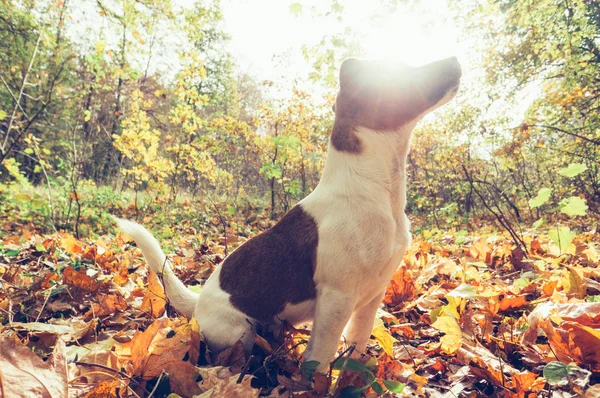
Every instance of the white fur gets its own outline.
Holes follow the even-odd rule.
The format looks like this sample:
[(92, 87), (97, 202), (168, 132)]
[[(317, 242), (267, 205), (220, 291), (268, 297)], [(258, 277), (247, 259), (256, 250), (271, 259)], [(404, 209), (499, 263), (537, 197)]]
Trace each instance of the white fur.
[[(383, 133), (362, 129), (358, 133), (363, 143), (363, 151), (357, 155), (338, 151), (330, 145), (326, 164), (321, 181), (314, 191), (299, 204), (313, 218), (318, 225), (319, 241), (314, 279), (317, 289), (317, 299), (295, 304), (288, 304), (277, 318), (295, 324), (315, 319), (311, 339), (305, 355), (307, 359), (320, 361), (324, 370), (337, 348), (340, 336), (351, 318), (347, 331), (348, 343), (356, 342), (359, 351), (364, 351), (371, 332), (374, 317), (386, 285), (397, 267), (410, 240), (409, 223), (404, 212), (406, 198), (405, 185), (406, 177), (405, 166), (413, 124), (396, 133)], [(252, 343), (252, 320), (229, 303), (230, 295), (219, 287), (220, 266), (216, 268), (199, 295), (191, 292), (174, 275), (171, 266), (155, 238), (141, 226), (130, 221), (118, 220), (122, 229), (134, 238), (153, 270), (164, 275), (165, 289), (170, 300), (177, 309), (188, 317), (195, 316), (212, 351), (219, 351), (242, 338), (247, 347)]]
[(171, 264), (162, 250), (159, 243), (145, 228), (138, 224), (130, 221), (113, 217), (123, 231), (132, 237), (136, 243), (140, 248), (150, 267), (156, 274), (162, 274), (167, 296), (178, 311), (187, 317), (192, 317), (198, 299), (198, 295), (189, 290), (177, 277), (173, 272)]
[(313, 330), (306, 357), (326, 365), (335, 352), (341, 332), (351, 320), (346, 330), (347, 343), (356, 343), (358, 351), (364, 351), (371, 332), (376, 311), (381, 301), (384, 290), (410, 242), (409, 222), (404, 212), (406, 200), (406, 159), (410, 142), (411, 123), (396, 133), (382, 133), (362, 128), (357, 133), (363, 145), (363, 150), (358, 154), (340, 152), (330, 145), (326, 164), (321, 181), (313, 193), (299, 203), (316, 221), (319, 229), (319, 243), (317, 255), (317, 266), (314, 278), (317, 288), (317, 306)]
[(220, 267), (217, 267), (205, 284), (199, 295), (187, 288), (177, 277), (173, 272), (172, 267), (161, 248), (159, 242), (142, 226), (136, 223), (114, 217), (121, 229), (133, 238), (136, 243), (140, 248), (150, 267), (155, 273), (162, 274), (166, 293), (171, 304), (181, 313), (187, 317), (196, 319), (211, 350), (218, 351), (235, 344), (238, 340), (243, 339), (245, 346), (251, 346), (253, 339), (251, 328), (246, 315), (231, 305), (229, 299), (230, 295), (219, 287), (219, 279)]
[[(319, 370), (324, 372), (337, 349), (342, 332), (346, 329), (346, 343), (356, 343), (358, 353), (364, 351), (372, 330), (374, 318), (388, 282), (399, 264), (411, 240), (409, 221), (404, 211), (406, 203), (406, 160), (409, 149), (411, 132), (420, 116), (397, 132), (379, 132), (360, 127), (356, 133), (362, 144), (362, 151), (357, 154), (338, 151), (330, 143), (325, 167), (320, 183), (311, 194), (298, 204), (317, 222), (319, 238), (317, 253), (317, 264), (314, 276), (317, 293), (316, 299), (296, 304), (288, 304), (274, 321), (281, 320), (298, 323), (314, 320), (312, 334), (305, 355), (306, 359), (320, 362)], [(201, 327), (211, 350), (218, 351), (242, 339), (247, 348), (253, 343), (252, 320), (230, 304), (230, 295), (219, 287), (219, 266), (210, 277), (199, 295), (192, 293), (176, 277), (158, 242), (141, 225), (118, 219), (119, 224), (139, 245), (151, 268), (156, 272), (163, 272), (166, 291), (170, 300), (179, 311), (189, 317), (193, 314)], [(449, 92), (434, 108), (441, 106), (452, 98), (456, 92)]]

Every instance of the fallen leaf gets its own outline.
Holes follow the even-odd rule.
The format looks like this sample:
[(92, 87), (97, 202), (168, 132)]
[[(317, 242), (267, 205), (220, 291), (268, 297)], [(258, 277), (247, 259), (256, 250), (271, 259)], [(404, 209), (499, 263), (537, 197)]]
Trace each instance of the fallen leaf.
[(394, 358), (393, 344), (398, 341), (389, 333), (381, 319), (375, 319), (375, 325), (371, 333), (371, 334), (386, 353), (389, 357)]
[(599, 330), (573, 322), (562, 322), (561, 327), (568, 331), (575, 348), (577, 348), (581, 353), (579, 364), (589, 366), (596, 372), (600, 371), (600, 330)]
[(84, 316), (84, 320), (89, 320), (93, 318), (97, 318), (102, 317), (113, 314), (118, 311), (123, 311), (127, 309), (127, 303), (123, 297), (120, 293), (110, 294), (100, 296), (100, 303), (94, 303), (92, 307)]
[(445, 315), (438, 317), (432, 326), (445, 334), (445, 335), (440, 338), (441, 346), (442, 351), (447, 354), (450, 355), (454, 354), (462, 345), (462, 332), (457, 321), (453, 316)]
[(68, 397), (68, 373), (64, 342), (59, 338), (51, 355), (46, 361), (43, 360), (28, 348), (20, 343), (16, 338), (0, 337), (0, 381), (2, 385), (2, 390), (7, 397), (31, 397), (54, 398)]
[(144, 332), (137, 332), (131, 341), (123, 344), (115, 350), (120, 362), (126, 367), (130, 367), (133, 375), (148, 379), (158, 376), (169, 362), (178, 362), (182, 360), (187, 352), (192, 341), (192, 331), (188, 322), (182, 318), (173, 320), (166, 318), (155, 320)]
[(169, 375), (170, 384), (173, 392), (182, 396), (195, 396), (200, 394), (204, 391), (200, 387), (197, 381), (200, 374), (198, 368), (187, 362), (181, 361), (175, 361), (164, 364), (164, 369)]
[(406, 266), (401, 266), (396, 271), (386, 289), (385, 296), (383, 302), (386, 304), (394, 306), (413, 299), (415, 295), (415, 288), (413, 280), (408, 271)]
[(69, 234), (62, 234), (59, 245), (64, 250), (69, 254), (82, 254), (84, 251), (82, 245), (76, 238)]
[(148, 281), (148, 287), (146, 291), (141, 305), (140, 310), (151, 314), (153, 318), (158, 318), (164, 314), (167, 301), (164, 289), (157, 275), (151, 270), (149, 270)]
[(92, 278), (84, 272), (80, 271), (75, 271), (71, 266), (67, 266), (63, 271), (63, 282), (68, 285), (81, 289), (88, 292), (96, 292), (100, 287), (102, 284)]
[(224, 350), (218, 354), (214, 364), (218, 366), (226, 366), (230, 368), (233, 373), (241, 373), (242, 369), (246, 362), (243, 343), (240, 339), (236, 344)]

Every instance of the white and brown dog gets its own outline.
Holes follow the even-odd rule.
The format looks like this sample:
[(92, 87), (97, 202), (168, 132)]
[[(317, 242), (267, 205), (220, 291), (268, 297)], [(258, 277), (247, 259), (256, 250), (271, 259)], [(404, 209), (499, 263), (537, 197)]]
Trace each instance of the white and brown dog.
[(179, 312), (198, 321), (211, 352), (220, 351), (242, 339), (247, 347), (253, 343), (253, 324), (284, 320), (294, 324), (313, 321), (312, 333), (304, 359), (319, 361), (319, 371), (325, 370), (336, 352), (343, 330), (348, 344), (355, 343), (358, 352), (364, 352), (372, 330), (375, 315), (387, 285), (410, 243), (409, 221), (404, 211), (406, 202), (406, 161), (413, 127), (424, 115), (449, 101), (457, 92), (462, 70), (456, 58), (449, 58), (416, 68), (404, 66), (391, 67), (378, 62), (350, 59), (341, 63), (340, 87), (335, 106), (335, 121), (329, 145), (327, 159), (321, 180), (313, 192), (294, 207), (271, 229), (249, 240), (229, 255), (210, 277), (199, 294), (193, 293), (176, 277), (157, 240), (143, 226), (119, 219), (120, 227), (134, 239), (154, 272), (163, 274), (166, 292), (171, 302)]

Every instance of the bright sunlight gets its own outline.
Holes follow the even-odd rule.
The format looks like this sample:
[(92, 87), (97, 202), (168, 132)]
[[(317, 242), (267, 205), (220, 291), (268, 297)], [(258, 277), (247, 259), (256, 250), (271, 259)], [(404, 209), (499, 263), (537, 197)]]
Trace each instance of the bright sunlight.
[[(0, 0), (0, 397), (209, 398), (544, 397), (600, 397), (600, 0)], [(396, 69), (364, 58), (413, 65)]]

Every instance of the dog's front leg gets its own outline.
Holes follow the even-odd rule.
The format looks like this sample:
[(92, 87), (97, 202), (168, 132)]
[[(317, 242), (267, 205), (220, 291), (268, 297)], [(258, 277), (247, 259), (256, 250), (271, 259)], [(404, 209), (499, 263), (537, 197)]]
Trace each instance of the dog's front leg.
[(358, 354), (364, 354), (366, 351), (366, 346), (372, 331), (376, 314), (385, 294), (386, 287), (393, 274), (402, 260), (406, 249), (406, 245), (402, 245), (388, 261), (384, 268), (384, 282), (381, 287), (381, 292), (376, 295), (372, 300), (356, 310), (352, 315), (345, 334), (348, 344), (356, 343), (356, 348), (355, 352)]
[(351, 317), (346, 332), (346, 340), (348, 344), (356, 343), (356, 347), (355, 354), (364, 354), (366, 351), (366, 346), (372, 331), (377, 310), (381, 303), (385, 292), (383, 291), (369, 302), (354, 312)]
[(325, 372), (328, 370), (329, 364), (337, 350), (341, 335), (353, 311), (355, 303), (355, 297), (353, 293), (349, 293), (327, 286), (318, 286), (315, 316), (310, 340), (304, 356), (306, 361), (314, 360), (319, 362), (318, 371)]

